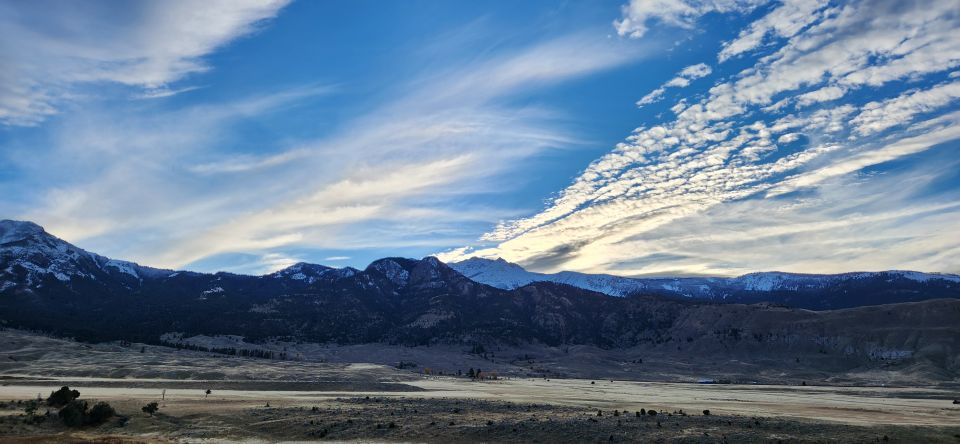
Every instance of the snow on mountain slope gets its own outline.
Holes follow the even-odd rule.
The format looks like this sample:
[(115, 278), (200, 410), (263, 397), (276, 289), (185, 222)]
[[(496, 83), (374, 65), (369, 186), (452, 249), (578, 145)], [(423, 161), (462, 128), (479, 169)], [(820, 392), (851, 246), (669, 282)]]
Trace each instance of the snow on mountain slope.
[(554, 274), (530, 272), (517, 265), (499, 258), (495, 260), (478, 258), (472, 258), (461, 262), (449, 264), (451, 268), (478, 282), (504, 289), (513, 289), (539, 280), (566, 284), (615, 296), (625, 296), (637, 293), (654, 293), (713, 299), (725, 299), (728, 295), (736, 293), (817, 290), (856, 280), (880, 279), (890, 282), (896, 279), (904, 279), (922, 283), (937, 280), (955, 284), (960, 283), (960, 276), (949, 274), (906, 271), (859, 272), (829, 275), (802, 274), (778, 272), (758, 272), (732, 278), (631, 278), (602, 274), (589, 274), (565, 271)]
[(554, 274), (537, 273), (528, 271), (516, 264), (508, 262), (500, 258), (493, 260), (478, 258), (472, 258), (464, 261), (449, 264), (450, 267), (472, 280), (503, 289), (512, 289), (521, 287), (534, 282), (555, 282), (616, 296), (624, 296), (649, 288), (647, 283), (634, 279), (602, 274), (587, 274), (567, 271)]
[[(829, 275), (762, 272), (731, 278), (632, 278), (603, 274), (590, 274), (568, 271), (551, 274), (531, 272), (501, 259), (493, 260), (474, 258), (445, 267), (435, 258), (420, 260), (400, 258), (385, 258), (374, 261), (363, 271), (351, 268), (337, 269), (315, 264), (301, 263), (262, 277), (290, 291), (324, 287), (357, 275), (363, 276), (358, 282), (361, 288), (374, 288), (385, 282), (396, 289), (412, 286), (420, 289), (443, 288), (448, 281), (465, 278), (502, 289), (513, 289), (537, 282), (558, 283), (619, 297), (641, 294), (685, 297), (735, 303), (767, 302), (816, 310), (823, 310), (941, 298), (960, 298), (960, 275), (906, 271), (858, 272)], [(66, 292), (114, 292), (118, 294), (151, 285), (183, 285), (192, 280), (220, 280), (220, 275), (154, 269), (126, 261), (111, 259), (86, 251), (45, 232), (43, 228), (33, 223), (4, 220), (0, 222), (0, 292), (56, 292), (58, 288)], [(261, 277), (239, 276), (235, 287), (223, 287), (225, 293), (248, 289), (248, 285)], [(217, 288), (204, 283), (201, 291)], [(175, 279), (177, 283), (167, 284), (166, 279)]]
[(79, 278), (95, 280), (106, 275), (119, 277), (131, 284), (141, 281), (144, 277), (170, 273), (170, 270), (162, 270), (141, 266), (132, 262), (111, 259), (86, 251), (47, 233), (42, 227), (31, 222), (4, 220), (0, 222), (0, 280), (5, 289), (15, 286), (17, 282), (22, 282), (28, 288), (40, 287), (45, 278), (52, 277), (62, 282), (70, 282), (74, 279)]
[(360, 271), (350, 267), (342, 268), (334, 268), (322, 265), (300, 262), (271, 274), (269, 276), (279, 279), (288, 279), (296, 281), (302, 281), (308, 284), (312, 284), (324, 280), (335, 280), (352, 276)]

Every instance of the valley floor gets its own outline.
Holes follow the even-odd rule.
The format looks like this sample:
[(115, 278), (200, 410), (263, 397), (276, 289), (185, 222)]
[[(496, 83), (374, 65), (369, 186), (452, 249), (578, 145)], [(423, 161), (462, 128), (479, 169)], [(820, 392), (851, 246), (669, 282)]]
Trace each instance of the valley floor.
[[(777, 442), (960, 442), (960, 406), (952, 403), (959, 393), (951, 386), (852, 387), (743, 384), (714, 384), (510, 376), (498, 380), (474, 381), (464, 377), (423, 375), (382, 365), (280, 361), (228, 357), (202, 352), (140, 346), (88, 345), (5, 330), (0, 334), (0, 442), (267, 442), (296, 441), (397, 442)], [(101, 426), (67, 430), (54, 413), (44, 421), (28, 424), (23, 407), (26, 400), (44, 397), (64, 384), (81, 391), (81, 399), (108, 401), (120, 415)], [(154, 417), (141, 412), (143, 404), (159, 402), (160, 410)], [(658, 411), (657, 415), (636, 416), (640, 409)]]

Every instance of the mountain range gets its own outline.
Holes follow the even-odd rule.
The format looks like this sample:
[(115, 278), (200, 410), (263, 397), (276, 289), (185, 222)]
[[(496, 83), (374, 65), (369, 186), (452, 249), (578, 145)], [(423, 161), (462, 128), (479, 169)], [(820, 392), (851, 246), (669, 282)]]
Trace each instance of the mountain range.
[[(820, 287), (801, 287), (780, 279), (776, 287), (743, 286), (722, 298), (728, 282), (743, 283), (751, 280), (743, 278), (704, 280), (719, 299), (690, 297), (681, 292), (647, 291), (651, 281), (586, 275), (533, 275), (502, 261), (474, 260), (448, 266), (437, 259), (379, 258), (363, 270), (302, 263), (263, 276), (164, 270), (108, 258), (81, 249), (46, 232), (31, 222), (0, 221), (0, 323), (10, 327), (28, 328), (89, 341), (125, 340), (159, 343), (164, 336), (238, 335), (249, 341), (277, 339), (331, 344), (540, 344), (555, 347), (578, 343), (602, 348), (648, 348), (653, 353), (741, 354), (752, 357), (789, 354), (791, 363), (795, 356), (809, 356), (830, 366), (875, 365), (880, 362), (923, 362), (928, 370), (950, 380), (960, 372), (960, 303), (953, 278), (934, 274), (928, 280), (912, 275), (881, 273), (861, 279), (820, 277)], [(795, 292), (832, 296), (867, 281), (888, 290), (886, 301), (900, 294), (902, 300), (930, 300), (820, 312), (769, 304), (730, 303), (740, 297), (738, 291), (763, 293), (772, 296)], [(623, 291), (618, 298), (582, 287), (592, 282), (635, 282), (637, 291)], [(511, 270), (511, 280), (518, 276), (531, 281), (507, 280), (504, 274), (477, 274), (481, 264)], [(581, 281), (551, 281), (551, 276), (580, 276)], [(931, 295), (950, 294), (953, 298), (933, 299)]]
[(837, 274), (806, 274), (775, 272), (758, 272), (730, 278), (712, 277), (631, 278), (605, 274), (590, 274), (566, 271), (550, 274), (531, 272), (516, 264), (500, 259), (473, 258), (448, 265), (473, 280), (502, 289), (518, 288), (533, 282), (554, 282), (615, 296), (627, 296), (637, 294), (654, 294), (735, 303), (771, 302), (806, 309), (823, 310), (951, 297), (960, 297), (960, 275), (897, 270), (874, 272), (853, 272)]

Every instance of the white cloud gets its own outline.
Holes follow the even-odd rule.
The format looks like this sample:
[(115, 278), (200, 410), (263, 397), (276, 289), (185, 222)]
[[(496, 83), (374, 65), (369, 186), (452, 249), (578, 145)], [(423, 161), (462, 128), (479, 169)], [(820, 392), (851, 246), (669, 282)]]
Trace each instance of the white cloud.
[[(904, 92), (901, 81), (920, 82), (928, 75), (945, 72), (960, 64), (960, 47), (955, 44), (960, 24), (953, 2), (933, 0), (910, 3), (867, 0), (829, 9), (819, 2), (806, 5), (787, 2), (749, 26), (720, 52), (720, 61), (751, 51), (767, 51), (755, 56), (754, 65), (713, 86), (702, 100), (683, 99), (674, 109), (677, 119), (657, 126), (641, 127), (610, 153), (594, 161), (542, 211), (529, 217), (503, 222), (482, 237), (475, 248), (449, 250), (442, 258), (453, 261), (473, 255), (504, 258), (543, 271), (569, 270), (639, 273), (681, 272), (727, 274), (774, 267), (795, 271), (831, 272), (830, 264), (852, 264), (858, 259), (872, 267), (898, 267), (893, 254), (871, 256), (891, 227), (861, 233), (844, 245), (844, 259), (817, 261), (813, 258), (830, 256), (828, 250), (809, 250), (802, 260), (777, 262), (768, 255), (750, 258), (724, 257), (723, 251), (737, 248), (735, 243), (710, 243), (728, 228), (722, 224), (711, 226), (709, 216), (735, 208), (768, 209), (785, 201), (799, 205), (790, 192), (816, 193), (835, 208), (845, 234), (856, 230), (846, 220), (874, 226), (888, 220), (907, 221), (913, 216), (947, 211), (941, 206), (920, 207), (904, 201), (879, 202), (866, 214), (843, 213), (834, 184), (870, 167), (922, 153), (941, 144), (960, 139), (960, 121), (952, 114), (933, 116), (917, 124), (912, 120), (954, 103), (954, 86), (941, 85), (928, 91)], [(888, 85), (886, 92), (902, 96), (861, 107), (850, 91)], [(663, 265), (636, 260), (638, 254), (671, 253), (692, 258)], [(765, 227), (766, 218), (738, 212), (743, 218), (737, 230), (748, 232)], [(689, 251), (663, 233), (702, 238), (700, 251)], [(907, 128), (881, 140), (868, 137), (895, 120)], [(909, 262), (952, 272), (960, 267), (960, 256), (953, 252), (953, 262), (937, 265), (930, 261)], [(929, 217), (923, 228), (945, 234), (945, 217)], [(783, 114), (791, 102), (810, 111)], [(776, 145), (798, 142), (802, 133), (804, 142), (785, 151)], [(919, 225), (903, 230), (916, 237), (923, 232)], [(763, 46), (764, 38), (772, 33), (782, 39)], [(688, 231), (686, 222), (700, 221), (699, 229)], [(927, 252), (943, 251), (924, 241)], [(893, 211), (896, 207), (912, 207), (906, 214)], [(759, 247), (739, 237), (756, 254)], [(691, 23), (689, 14), (680, 19), (680, 26)], [(829, 238), (834, 245), (844, 242), (842, 237)], [(711, 257), (694, 257), (705, 250)], [(646, 5), (636, 15), (644, 17)], [(645, 27), (634, 28), (641, 36)], [(646, 19), (629, 23), (644, 25)]]
[(53, 133), (61, 136), (50, 149), (19, 157), (22, 169), (39, 184), (39, 204), (18, 211), (5, 201), (2, 211), (39, 222), (54, 233), (94, 251), (155, 266), (180, 267), (219, 255), (244, 253), (263, 260), (261, 269), (247, 263), (238, 270), (272, 269), (290, 261), (265, 261), (269, 254), (282, 254), (286, 247), (345, 250), (360, 248), (434, 248), (468, 241), (467, 229), (477, 230), (500, 219), (519, 216), (516, 210), (464, 204), (465, 197), (498, 192), (520, 180), (507, 174), (517, 170), (524, 159), (548, 149), (580, 143), (564, 131), (564, 120), (552, 111), (530, 106), (506, 106), (502, 99), (517, 91), (536, 88), (628, 63), (642, 56), (642, 45), (577, 35), (492, 54), (465, 65), (439, 67), (399, 85), (388, 101), (323, 135), (260, 147), (252, 154), (237, 151), (228, 129), (252, 120), (258, 121), (297, 104), (322, 100), (335, 89), (325, 86), (295, 88), (228, 102), (191, 106), (159, 113), (125, 113), (123, 109), (88, 109), (82, 114), (68, 114), (51, 125)]
[(796, 133), (788, 133), (781, 136), (776, 141), (781, 144), (786, 144), (791, 143), (796, 141), (800, 139), (800, 134)]
[(215, 0), (199, 2), (173, 0), (160, 2), (138, 1), (121, 2), (97, 1), (80, 4), (35, 2), (8, 2), (0, 5), (0, 40), (8, 43), (0, 46), (0, 56), (5, 62), (0, 74), (0, 123), (7, 125), (36, 125), (59, 111), (64, 104), (83, 94), (76, 88), (99, 82), (110, 82), (142, 88), (144, 98), (162, 97), (191, 90), (195, 87), (170, 88), (170, 84), (193, 74), (211, 69), (202, 58), (237, 38), (255, 31), (262, 21), (275, 17), (289, 0)]
[(855, 131), (861, 135), (869, 135), (911, 121), (915, 115), (933, 111), (948, 105), (960, 97), (960, 82), (956, 82), (938, 85), (930, 89), (918, 91), (911, 91), (897, 97), (880, 102), (871, 102), (864, 105), (862, 110), (851, 122), (855, 127)]
[(692, 80), (698, 79), (706, 76), (712, 73), (710, 66), (703, 63), (693, 65), (689, 66), (680, 71), (678, 75), (642, 98), (636, 103), (639, 108), (656, 102), (661, 100), (667, 88), (682, 88), (688, 86)]
[(740, 32), (737, 38), (724, 44), (723, 50), (719, 53), (718, 58), (720, 62), (754, 49), (761, 45), (765, 37), (771, 34), (784, 38), (792, 37), (804, 28), (822, 17), (822, 10), (827, 4), (827, 0), (785, 0), (781, 5), (774, 9), (763, 18), (754, 22), (747, 28)]
[(622, 17), (613, 23), (619, 35), (640, 38), (648, 31), (651, 22), (682, 28), (691, 28), (699, 17), (712, 12), (724, 13), (733, 12), (747, 12), (765, 2), (761, 0), (632, 0), (622, 7)]
[(807, 106), (817, 103), (831, 101), (842, 97), (845, 93), (845, 89), (835, 86), (827, 86), (820, 89), (802, 94), (797, 97), (797, 103), (798, 107)]

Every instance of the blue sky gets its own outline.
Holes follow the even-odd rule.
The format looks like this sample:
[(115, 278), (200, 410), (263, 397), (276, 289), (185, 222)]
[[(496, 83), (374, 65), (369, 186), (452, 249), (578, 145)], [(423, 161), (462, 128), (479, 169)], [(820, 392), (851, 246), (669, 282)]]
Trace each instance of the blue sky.
[(263, 273), (300, 261), (359, 267), (383, 256), (501, 257), (538, 271), (572, 270), (633, 275), (734, 275), (760, 270), (811, 272), (894, 269), (960, 272), (960, 157), (957, 152), (960, 135), (960, 21), (953, 1), (767, 2), (753, 0), (562, 2), (343, 1), (293, 2), (279, 1), (0, 2), (0, 217), (35, 221), (57, 235), (91, 251), (161, 267)]

